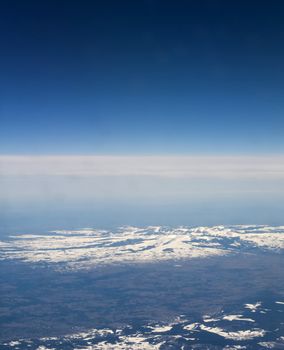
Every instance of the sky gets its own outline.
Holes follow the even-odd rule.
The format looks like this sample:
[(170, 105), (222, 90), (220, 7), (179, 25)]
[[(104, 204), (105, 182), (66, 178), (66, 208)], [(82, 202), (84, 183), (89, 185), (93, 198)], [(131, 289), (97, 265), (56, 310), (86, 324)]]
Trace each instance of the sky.
[(116, 225), (121, 224), (184, 224), (259, 223), (280, 224), (283, 210), (284, 180), (283, 158), (284, 146), (284, 99), (284, 40), (283, 1), (206, 0), (84, 1), (61, 0), (37, 1), (6, 0), (0, 3), (0, 202), (2, 230), (35, 227)]
[(144, 1), (53, 1), (0, 1), (0, 38), (1, 42), (0, 73), (0, 115), (1, 119), (0, 136), (0, 154), (193, 154), (198, 153), (227, 154), (282, 153), (284, 148), (283, 133), (284, 46), (284, 23), (283, 19), (284, 3), (280, 1), (217, 1), (213, 0), (185, 1), (150, 0)]

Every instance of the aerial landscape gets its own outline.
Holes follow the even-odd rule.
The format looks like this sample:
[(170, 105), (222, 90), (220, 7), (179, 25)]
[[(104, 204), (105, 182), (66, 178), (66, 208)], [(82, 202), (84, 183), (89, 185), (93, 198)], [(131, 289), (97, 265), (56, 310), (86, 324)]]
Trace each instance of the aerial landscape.
[(280, 1), (171, 0), (107, 1), (73, 0), (25, 1), (13, 0), (0, 2), (1, 51), (0, 63), (0, 350), (183, 350), (284, 349), (284, 39), (284, 4)]

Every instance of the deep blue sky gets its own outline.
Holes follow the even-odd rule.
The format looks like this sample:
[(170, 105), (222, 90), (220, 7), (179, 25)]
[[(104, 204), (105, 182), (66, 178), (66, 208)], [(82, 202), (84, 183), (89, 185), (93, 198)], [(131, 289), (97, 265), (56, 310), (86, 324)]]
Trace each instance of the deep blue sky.
[(0, 41), (1, 45), (0, 66), (0, 154), (143, 154), (227, 153), (280, 153), (284, 151), (284, 98), (284, 2), (280, 0), (258, 1), (226, 0), (222, 1), (204, 0), (92, 1), (51, 0), (41, 1), (5, 0), (0, 3)]

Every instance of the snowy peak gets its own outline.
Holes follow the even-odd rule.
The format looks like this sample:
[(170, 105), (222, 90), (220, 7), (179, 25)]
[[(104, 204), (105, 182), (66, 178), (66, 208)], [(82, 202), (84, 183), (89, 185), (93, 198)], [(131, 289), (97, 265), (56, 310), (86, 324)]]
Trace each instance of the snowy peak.
[(282, 251), (284, 247), (284, 226), (275, 227), (262, 225), (237, 225), (235, 226), (193, 227), (180, 227), (174, 228), (157, 226), (139, 227), (127, 226), (111, 231), (88, 228), (77, 230), (58, 230), (45, 234), (28, 234), (11, 236), (9, 240), (0, 242), (1, 259), (15, 259), (30, 262), (41, 262), (55, 264), (63, 268), (71, 269), (88, 268), (115, 263), (143, 263), (208, 257), (232, 254), (237, 252)]

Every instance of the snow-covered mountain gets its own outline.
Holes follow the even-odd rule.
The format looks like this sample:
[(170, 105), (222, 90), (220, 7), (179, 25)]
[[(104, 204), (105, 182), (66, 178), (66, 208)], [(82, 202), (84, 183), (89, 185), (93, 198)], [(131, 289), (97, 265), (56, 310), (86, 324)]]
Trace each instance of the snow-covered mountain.
[(69, 349), (94, 350), (109, 350), (114, 349), (131, 350), (204, 349), (263, 349), (284, 349), (284, 322), (280, 323), (278, 328), (274, 328), (274, 322), (284, 311), (284, 301), (271, 301), (267, 303), (258, 302), (245, 304), (240, 307), (237, 314), (231, 314), (224, 311), (214, 315), (205, 315), (194, 322), (188, 320), (183, 316), (177, 317), (172, 323), (148, 323), (138, 327), (130, 325), (122, 328), (105, 328), (80, 331), (60, 337), (47, 337), (35, 339), (16, 339), (0, 344), (1, 349), (6, 350), (18, 349), (43, 350), (65, 350)]
[(112, 264), (147, 263), (162, 261), (176, 261), (184, 259), (201, 258), (231, 254), (240, 252), (245, 253), (250, 253), (262, 251), (273, 251), (278, 252), (284, 250), (284, 226), (275, 227), (262, 225), (236, 225), (234, 226), (195, 227), (181, 227), (173, 228), (156, 226), (144, 227), (122, 227), (112, 231), (100, 230), (88, 228), (77, 230), (60, 230), (42, 234), (27, 234), (11, 236), (9, 240), (0, 242), (1, 259), (19, 259), (28, 262), (42, 262), (51, 264), (58, 269), (83, 269)]

